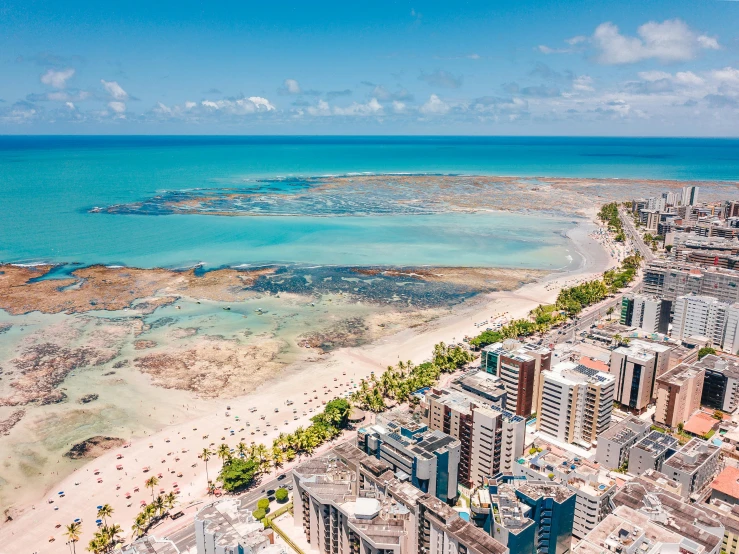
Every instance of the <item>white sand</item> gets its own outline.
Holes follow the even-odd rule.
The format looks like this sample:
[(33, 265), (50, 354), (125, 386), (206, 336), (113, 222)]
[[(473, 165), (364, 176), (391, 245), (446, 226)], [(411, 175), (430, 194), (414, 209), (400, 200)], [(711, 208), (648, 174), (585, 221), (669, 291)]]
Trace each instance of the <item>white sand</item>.
[[(569, 233), (577, 252), (572, 252), (573, 258), (583, 260), (576, 270), (553, 275), (515, 291), (488, 294), (455, 309), (454, 313), (423, 328), (409, 329), (383, 339), (371, 345), (337, 350), (308, 368), (290, 367), (246, 397), (224, 401), (217, 413), (173, 425), (148, 438), (136, 441), (127, 448), (116, 449), (89, 463), (59, 483), (13, 521), (0, 526), (0, 542), (3, 552), (22, 552), (55, 553), (64, 548), (63, 527), (77, 518), (83, 519), (83, 534), (76, 550), (83, 551), (95, 530), (96, 506), (108, 503), (115, 509), (112, 521), (122, 525), (127, 541), (131, 538), (131, 526), (142, 501), (151, 501), (151, 493), (143, 485), (148, 477), (162, 473), (163, 477), (156, 489), (172, 490), (174, 482), (180, 485), (182, 505), (202, 499), (206, 491), (205, 464), (196, 457), (205, 446), (226, 442), (233, 448), (243, 437), (247, 443), (259, 439), (269, 446), (279, 432), (290, 432), (300, 425), (308, 426), (311, 413), (301, 415), (311, 407), (320, 410), (321, 402), (349, 389), (350, 378), (357, 382), (372, 371), (379, 372), (401, 359), (419, 363), (428, 358), (435, 343), (459, 341), (466, 335), (476, 335), (487, 326), (478, 327), (474, 324), (504, 314), (509, 318), (523, 317), (539, 303), (550, 303), (555, 299), (559, 288), (596, 276), (617, 263), (609, 252), (615, 248), (610, 243), (604, 248), (589, 235), (598, 228), (592, 223), (582, 223)], [(213, 456), (207, 465), (210, 478), (215, 480), (221, 463)], [(292, 408), (297, 408), (299, 420), (293, 421)], [(294, 400), (294, 406), (285, 406), (286, 399)], [(145, 465), (152, 468), (147, 474), (142, 471)], [(66, 492), (63, 498), (58, 498), (57, 491)], [(227, 404), (231, 407), (229, 416), (225, 416)], [(234, 415), (239, 415), (242, 421), (235, 423)], [(259, 433), (249, 434), (257, 427), (261, 428)], [(124, 496), (128, 491), (132, 495), (129, 501)], [(255, 414), (248, 411), (251, 407), (257, 407)], [(52, 535), (57, 541), (47, 542)], [(615, 257), (624, 256), (619, 250)]]

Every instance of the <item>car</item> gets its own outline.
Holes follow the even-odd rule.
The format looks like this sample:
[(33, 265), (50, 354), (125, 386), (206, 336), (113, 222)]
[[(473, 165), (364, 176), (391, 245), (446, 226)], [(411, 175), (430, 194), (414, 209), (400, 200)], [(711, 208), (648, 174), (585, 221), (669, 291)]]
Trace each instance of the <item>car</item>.
[(267, 496), (274, 495), (275, 491), (274, 489), (270, 489), (266, 491)]
[(276, 407), (274, 410), (275, 413), (278, 413), (279, 411), (278, 407), (277, 409)]
[(268, 500), (271, 502), (275, 501), (275, 496), (268, 496)]
[(277, 477), (277, 480), (282, 480), (286, 478), (286, 475), (284, 474), (282, 474)]

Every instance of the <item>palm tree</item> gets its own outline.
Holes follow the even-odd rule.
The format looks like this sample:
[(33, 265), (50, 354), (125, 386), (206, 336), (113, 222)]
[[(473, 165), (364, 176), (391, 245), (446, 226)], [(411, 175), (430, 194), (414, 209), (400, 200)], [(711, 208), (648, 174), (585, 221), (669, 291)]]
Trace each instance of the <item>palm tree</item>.
[(157, 477), (153, 476), (146, 480), (145, 485), (146, 488), (150, 488), (152, 493), (152, 500), (154, 500), (154, 488), (158, 485), (159, 481)]
[(168, 511), (172, 509), (174, 507), (177, 502), (177, 495), (173, 492), (171, 491), (165, 495), (164, 500), (165, 506), (167, 510)]
[(164, 515), (163, 514), (165, 510), (165, 504), (164, 497), (161, 495), (157, 495), (157, 496), (152, 503), (158, 515), (159, 516)]
[(271, 455), (272, 461), (275, 467), (275, 468), (279, 468), (284, 463), (285, 459), (285, 454), (281, 448), (275, 446), (272, 448)]
[(146, 530), (146, 521), (145, 514), (142, 513), (137, 516), (133, 525), (131, 529), (134, 533), (134, 537), (139, 537), (143, 535)]
[(106, 540), (108, 547), (115, 548), (116, 544), (119, 540), (119, 536), (123, 531), (119, 524), (114, 524), (112, 525), (103, 527), (102, 533)]
[(96, 532), (91, 540), (88, 545), (87, 550), (96, 554), (100, 554), (106, 551), (108, 546), (106, 536), (105, 538), (101, 532)]
[(202, 458), (205, 464), (206, 473), (206, 477), (207, 483), (211, 483), (210, 482), (208, 474), (208, 470), (207, 463), (210, 458), (212, 454), (212, 451), (210, 450), (206, 447), (207, 448), (204, 448), (201, 454), (201, 458)]
[(111, 517), (114, 510), (109, 504), (105, 504), (99, 508), (97, 512), (97, 517), (102, 519), (107, 526), (107, 517)]
[(237, 444), (237, 450), (241, 458), (244, 458), (247, 450), (247, 445), (242, 441)]
[(218, 456), (223, 462), (225, 465), (231, 458), (231, 454), (230, 449), (226, 443), (222, 443), (218, 448), (217, 452), (216, 452)]
[(73, 553), (76, 553), (76, 547), (75, 543), (79, 541), (80, 537), (81, 529), (81, 522), (74, 522), (66, 526), (66, 530), (64, 534), (69, 540), (72, 545)]

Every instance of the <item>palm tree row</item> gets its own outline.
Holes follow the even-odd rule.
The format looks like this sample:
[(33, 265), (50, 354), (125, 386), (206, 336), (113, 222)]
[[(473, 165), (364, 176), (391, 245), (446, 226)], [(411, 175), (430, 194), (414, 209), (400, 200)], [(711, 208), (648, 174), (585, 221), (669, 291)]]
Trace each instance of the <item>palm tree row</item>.
[(352, 402), (364, 409), (377, 413), (383, 411), (387, 408), (386, 400), (391, 400), (399, 403), (403, 403), (413, 398), (413, 392), (436, 383), (442, 373), (450, 373), (472, 361), (473, 357), (467, 350), (458, 346), (450, 347), (442, 342), (434, 346), (433, 355), (433, 361), (424, 363), (417, 366), (410, 361), (405, 363), (401, 361), (395, 366), (389, 366), (379, 379), (373, 374), (369, 380), (362, 379), (357, 390), (351, 396)]
[[(270, 448), (258, 442), (248, 445), (243, 442), (238, 443), (234, 451), (224, 442), (214, 452), (206, 448), (200, 456), (207, 462), (211, 455), (216, 455), (224, 462), (219, 478), (227, 490), (233, 489), (237, 479), (241, 488), (259, 474), (266, 472), (273, 467), (277, 469), (287, 461), (291, 461), (297, 456), (303, 453), (310, 454), (320, 445), (339, 436), (346, 423), (351, 406), (345, 399), (335, 399), (327, 403), (323, 411), (312, 418), (312, 424), (306, 428), (300, 427), (290, 434), (280, 433)], [(213, 490), (209, 480), (209, 490)]]
[[(152, 502), (143, 507), (142, 511), (136, 516), (132, 529), (134, 536), (139, 537), (146, 533), (150, 526), (167, 515), (170, 510), (177, 504), (177, 497), (174, 492), (170, 492), (165, 495), (158, 495), (153, 498)], [(155, 482), (153, 486), (157, 486)]]
[(93, 538), (88, 545), (87, 550), (96, 554), (102, 554), (112, 552), (118, 543), (120, 538), (119, 536), (123, 531), (119, 524), (114, 524), (110, 526), (104, 525), (95, 533)]

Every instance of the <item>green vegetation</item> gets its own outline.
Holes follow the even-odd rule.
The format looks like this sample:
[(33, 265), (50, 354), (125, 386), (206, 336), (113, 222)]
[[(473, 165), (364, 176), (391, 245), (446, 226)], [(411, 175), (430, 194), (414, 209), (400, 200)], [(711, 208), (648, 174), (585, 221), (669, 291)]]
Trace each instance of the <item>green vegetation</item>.
[[(237, 456), (233, 456), (228, 445), (222, 444), (217, 450), (217, 455), (223, 459), (223, 466), (218, 478), (224, 490), (231, 492), (239, 491), (251, 485), (257, 477), (272, 467), (278, 468), (286, 461), (290, 461), (302, 453), (311, 453), (320, 445), (339, 436), (346, 425), (351, 407), (346, 399), (338, 398), (328, 402), (323, 411), (312, 418), (312, 424), (306, 428), (300, 427), (290, 434), (281, 433), (273, 442), (272, 448), (268, 448), (262, 444), (252, 444), (248, 446), (242, 442), (237, 445)], [(208, 450), (208, 456), (213, 453)]]
[(78, 542), (80, 538), (81, 530), (81, 522), (74, 522), (68, 525), (67, 524), (64, 534), (69, 540), (73, 548), (73, 552), (77, 553), (76, 552), (76, 542)]
[(616, 472), (624, 474), (628, 473), (628, 460), (626, 460), (620, 467), (615, 470)]
[(715, 430), (713, 429), (712, 429), (707, 432), (707, 433), (703, 435), (703, 437), (705, 440), (709, 440), (715, 434)]
[[(132, 528), (135, 537), (143, 536), (152, 525), (164, 518), (177, 503), (177, 497), (174, 492), (170, 492), (165, 495), (159, 495), (153, 499), (152, 503), (146, 505), (136, 517)], [(93, 550), (89, 548), (92, 552), (106, 552), (106, 550)], [(91, 541), (90, 546), (93, 546)]]
[(601, 279), (590, 280), (572, 287), (562, 289), (553, 305), (540, 305), (529, 313), (530, 319), (523, 319), (515, 320), (496, 331), (485, 331), (469, 341), (470, 345), (479, 348), (510, 338), (517, 338), (530, 336), (538, 333), (542, 334), (562, 323), (570, 317), (576, 316), (585, 308), (603, 300), (610, 294), (614, 294), (632, 282), (636, 274), (642, 258), (638, 253), (624, 259), (620, 267), (605, 272)]
[(599, 219), (608, 224), (608, 229), (617, 235), (616, 241), (619, 235), (623, 235), (623, 230), (622, 223), (619, 216), (617, 203), (613, 202), (602, 206), (598, 214)]
[(532, 446), (529, 450), (529, 454), (533, 456), (534, 455), (540, 452), (542, 452), (542, 450), (540, 447)]
[(667, 434), (667, 432), (665, 428), (655, 425), (651, 425), (650, 429), (654, 431), (657, 431), (664, 434)]
[(258, 500), (257, 504), (257, 508), (262, 509), (266, 511), (269, 507), (270, 503), (269, 499), (265, 498), (263, 498)]
[(705, 347), (701, 348), (698, 353), (698, 361), (707, 355), (712, 354), (716, 354), (716, 350), (714, 348), (705, 346), (707, 347)]
[(286, 502), (288, 498), (288, 490), (285, 488), (279, 488), (275, 493), (275, 497), (277, 501), (277, 502), (282, 503)]
[(259, 508), (253, 512), (253, 517), (258, 520), (260, 520), (264, 519), (266, 515), (266, 511), (263, 509)]
[(713, 418), (718, 420), (721, 421), (723, 420), (723, 412), (720, 410), (715, 410), (712, 415)]
[(378, 378), (373, 374), (369, 380), (362, 379), (357, 390), (351, 396), (352, 402), (362, 408), (376, 413), (383, 411), (387, 408), (386, 400), (392, 400), (401, 403), (410, 399), (413, 392), (436, 383), (442, 373), (451, 373), (473, 360), (472, 354), (460, 346), (449, 347), (442, 342), (434, 346), (433, 361), (423, 363), (417, 366), (409, 361), (405, 363), (401, 361), (395, 367), (391, 366)]

